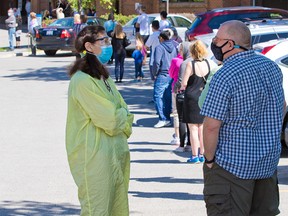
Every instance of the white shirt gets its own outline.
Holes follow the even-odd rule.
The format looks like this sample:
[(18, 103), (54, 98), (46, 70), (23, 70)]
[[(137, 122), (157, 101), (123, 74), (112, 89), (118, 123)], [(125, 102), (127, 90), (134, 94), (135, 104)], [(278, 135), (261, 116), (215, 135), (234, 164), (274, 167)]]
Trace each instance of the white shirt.
[(154, 60), (154, 55), (155, 47), (159, 45), (160, 44), (159, 39), (160, 31), (156, 31), (152, 33), (152, 36), (151, 34), (145, 44), (147, 47), (151, 47), (151, 48), (150, 52), (152, 52), (152, 56), (151, 53), (150, 54), (150, 61), (149, 63), (152, 67)]
[(146, 13), (142, 13), (138, 18), (137, 23), (141, 24), (140, 25), (140, 32), (139, 30), (140, 35), (148, 35), (150, 34), (149, 19)]
[(167, 20), (160, 20), (160, 21), (159, 25), (160, 23), (159, 31), (161, 31), (166, 28), (169, 27), (170, 27), (171, 23), (166, 19)]

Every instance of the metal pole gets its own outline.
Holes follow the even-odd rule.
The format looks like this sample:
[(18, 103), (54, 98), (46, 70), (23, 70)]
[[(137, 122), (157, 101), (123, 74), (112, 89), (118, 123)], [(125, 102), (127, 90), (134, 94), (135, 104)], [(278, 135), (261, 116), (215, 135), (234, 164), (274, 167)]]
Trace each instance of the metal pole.
[(253, 1), (252, 5), (255, 6), (255, 0), (253, 0)]
[(166, 8), (167, 6), (166, 11), (169, 15), (169, 0), (166, 1)]

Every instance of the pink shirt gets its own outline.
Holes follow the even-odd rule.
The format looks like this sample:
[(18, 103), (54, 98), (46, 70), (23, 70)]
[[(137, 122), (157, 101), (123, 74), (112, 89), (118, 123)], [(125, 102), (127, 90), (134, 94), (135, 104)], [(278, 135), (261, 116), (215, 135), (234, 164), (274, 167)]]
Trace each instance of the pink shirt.
[(173, 91), (174, 87), (174, 86), (178, 79), (179, 72), (181, 63), (183, 62), (183, 57), (179, 54), (178, 53), (177, 57), (173, 58), (171, 62), (171, 65), (168, 72), (169, 72), (170, 77), (173, 79), (172, 88)]

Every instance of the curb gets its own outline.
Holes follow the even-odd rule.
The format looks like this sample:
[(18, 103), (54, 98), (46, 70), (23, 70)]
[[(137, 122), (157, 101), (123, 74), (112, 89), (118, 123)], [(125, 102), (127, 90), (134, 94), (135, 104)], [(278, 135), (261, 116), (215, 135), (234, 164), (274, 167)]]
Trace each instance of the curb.
[[(31, 51), (21, 51), (23, 52), (19, 51), (21, 52), (0, 52), (0, 58), (18, 57), (29, 56), (31, 55)], [(45, 51), (40, 50), (38, 51), (37, 49), (37, 52), (36, 57), (37, 55), (37, 54), (42, 55), (46, 54), (43, 52)]]

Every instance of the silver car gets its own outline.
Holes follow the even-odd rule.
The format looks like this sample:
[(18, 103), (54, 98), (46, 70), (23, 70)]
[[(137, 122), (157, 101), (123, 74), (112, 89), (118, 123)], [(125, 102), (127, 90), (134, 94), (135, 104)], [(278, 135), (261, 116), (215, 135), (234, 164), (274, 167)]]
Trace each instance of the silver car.
[[(185, 17), (177, 14), (168, 14), (167, 18), (170, 22), (176, 29), (178, 33), (178, 34), (184, 42), (185, 35), (185, 32), (190, 25), (191, 25), (192, 21)], [(123, 26), (123, 30), (126, 34), (129, 39), (130, 39), (131, 43), (127, 48), (126, 46), (126, 50), (131, 52), (132, 51), (135, 49), (135, 30), (134, 25), (137, 21), (138, 17), (136, 17), (132, 19)], [(160, 14), (156, 13), (154, 14), (147, 14), (149, 18), (150, 26), (150, 34), (154, 33), (152, 31), (151, 24), (153, 20), (156, 20), (161, 21)]]

